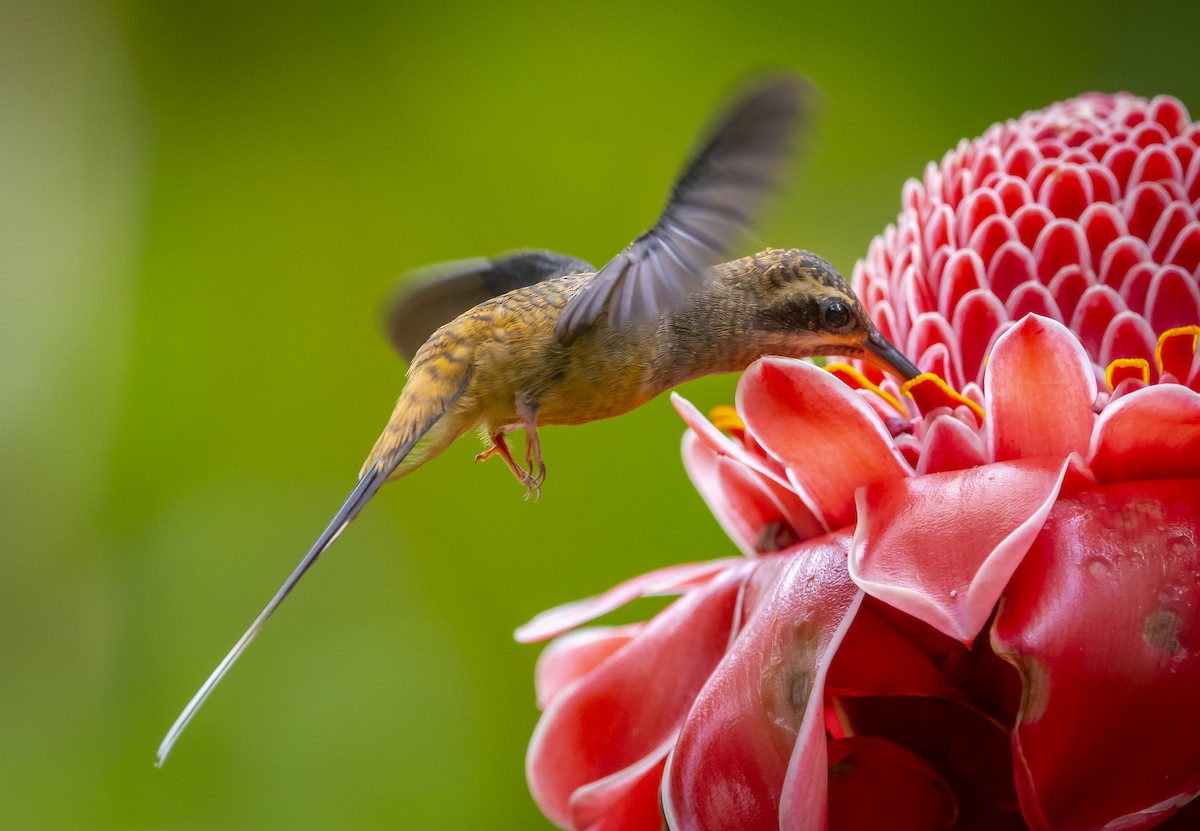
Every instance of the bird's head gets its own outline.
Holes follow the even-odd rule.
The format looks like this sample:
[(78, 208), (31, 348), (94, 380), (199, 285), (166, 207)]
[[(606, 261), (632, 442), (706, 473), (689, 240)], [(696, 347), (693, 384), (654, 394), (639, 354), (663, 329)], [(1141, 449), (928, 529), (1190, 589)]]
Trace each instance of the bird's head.
[(825, 260), (810, 252), (793, 249), (770, 249), (748, 258), (752, 266), (741, 271), (742, 288), (753, 298), (749, 311), (750, 328), (774, 353), (802, 357), (821, 355), (842, 355), (866, 359), (906, 380), (920, 375), (920, 370), (877, 330), (847, 282), (837, 270)]

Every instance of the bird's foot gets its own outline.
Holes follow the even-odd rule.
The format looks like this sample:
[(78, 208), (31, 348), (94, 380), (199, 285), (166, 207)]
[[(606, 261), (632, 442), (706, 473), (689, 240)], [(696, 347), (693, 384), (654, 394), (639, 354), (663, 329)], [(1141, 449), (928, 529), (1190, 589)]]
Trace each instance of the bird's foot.
[(546, 469), (540, 455), (536, 440), (536, 431), (534, 431), (535, 441), (532, 452), (527, 441), (529, 434), (527, 430), (526, 460), (529, 466), (529, 471), (522, 468), (513, 457), (506, 443), (503, 432), (498, 431), (487, 436), (493, 445), (475, 456), (475, 462), (485, 461), (493, 456), (499, 456), (516, 479), (526, 487), (525, 499), (540, 499), (542, 484), (546, 477)]

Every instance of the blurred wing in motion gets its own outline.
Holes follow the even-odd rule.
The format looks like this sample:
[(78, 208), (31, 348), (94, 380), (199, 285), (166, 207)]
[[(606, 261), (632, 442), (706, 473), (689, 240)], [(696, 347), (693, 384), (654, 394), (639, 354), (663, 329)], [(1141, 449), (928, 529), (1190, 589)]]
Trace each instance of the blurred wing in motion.
[(594, 272), (596, 268), (582, 260), (546, 250), (526, 250), (494, 258), (477, 257), (433, 265), (413, 271), (401, 286), (396, 289), (385, 305), (383, 326), (388, 339), (395, 350), (408, 362), (436, 329), (477, 305), (512, 290), (563, 275)]
[(614, 327), (653, 320), (682, 301), (705, 278), (707, 267), (729, 258), (731, 245), (751, 226), (763, 197), (776, 187), (800, 124), (805, 121), (815, 95), (808, 83), (795, 74), (760, 80), (748, 89), (718, 121), (674, 185), (658, 222), (600, 270), (597, 276), (571, 300), (560, 317), (555, 331), (560, 342), (567, 344), (598, 317), (609, 300), (609, 323)]

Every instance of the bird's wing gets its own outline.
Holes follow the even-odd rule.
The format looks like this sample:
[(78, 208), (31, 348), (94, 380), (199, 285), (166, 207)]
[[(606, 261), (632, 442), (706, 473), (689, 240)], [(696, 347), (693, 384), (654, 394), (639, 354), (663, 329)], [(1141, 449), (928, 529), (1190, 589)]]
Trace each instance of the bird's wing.
[(563, 275), (595, 271), (594, 267), (583, 260), (545, 250), (525, 250), (494, 258), (471, 258), (438, 264), (412, 271), (385, 304), (383, 326), (389, 341), (397, 352), (408, 362), (437, 328), (477, 305), (512, 290)]
[(708, 267), (727, 258), (734, 241), (750, 227), (762, 198), (777, 186), (782, 164), (815, 97), (809, 84), (796, 74), (760, 80), (735, 99), (733, 105), (716, 122), (675, 183), (659, 221), (601, 269), (597, 276), (568, 303), (555, 328), (560, 343), (569, 343), (582, 329), (596, 320), (610, 298), (609, 321), (615, 327), (656, 318), (682, 301), (706, 276)]

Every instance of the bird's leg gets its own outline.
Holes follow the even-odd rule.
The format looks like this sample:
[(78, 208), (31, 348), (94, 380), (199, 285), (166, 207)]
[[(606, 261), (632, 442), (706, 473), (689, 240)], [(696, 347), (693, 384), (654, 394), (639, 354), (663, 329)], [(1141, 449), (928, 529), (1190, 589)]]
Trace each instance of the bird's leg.
[[(540, 500), (540, 489), (546, 477), (546, 468), (541, 454), (536, 422), (536, 405), (522, 397), (518, 397), (515, 402), (516, 411), (519, 418), (518, 422), (487, 430), (484, 434), (491, 445), (475, 457), (477, 462), (486, 460), (494, 455), (500, 456), (518, 481), (526, 486), (526, 499), (533, 497)], [(529, 470), (523, 469), (514, 459), (506, 443), (505, 435), (517, 429), (524, 429), (526, 439), (525, 460)]]
[(532, 495), (535, 500), (540, 499), (541, 487), (546, 478), (547, 469), (541, 454), (536, 418), (537, 410), (536, 404), (525, 398), (519, 396), (516, 400), (516, 411), (520, 421), (518, 425), (524, 429), (528, 471), (526, 500)]
[(487, 440), (491, 442), (491, 446), (475, 456), (475, 462), (485, 461), (495, 455), (499, 455), (512, 473), (519, 481), (528, 486), (529, 475), (517, 464), (507, 446), (504, 435), (514, 429), (517, 425), (507, 425), (496, 430), (487, 432)]

